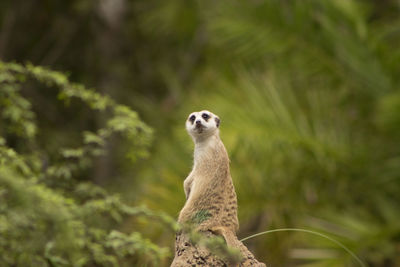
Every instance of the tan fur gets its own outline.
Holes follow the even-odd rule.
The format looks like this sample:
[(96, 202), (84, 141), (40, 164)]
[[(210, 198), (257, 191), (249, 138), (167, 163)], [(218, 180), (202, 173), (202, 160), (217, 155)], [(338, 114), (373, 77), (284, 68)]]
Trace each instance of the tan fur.
[[(237, 199), (229, 168), (229, 158), (226, 150), (219, 136), (219, 117), (208, 111), (193, 112), (189, 117), (186, 126), (188, 132), (192, 137), (195, 144), (194, 155), (194, 165), (191, 172), (184, 182), (184, 189), (187, 200), (179, 215), (178, 223), (192, 223), (195, 215), (202, 211), (206, 211), (210, 216), (196, 226), (198, 231), (210, 231), (223, 236), (228, 246), (239, 248), (244, 259), (240, 266), (265, 266), (264, 264), (254, 265), (254, 262), (258, 263), (245, 246), (237, 239), (236, 235), (239, 225), (237, 215)], [(195, 127), (197, 119), (206, 126), (201, 131)], [(210, 118), (206, 121), (201, 117), (205, 113), (209, 114)], [(189, 119), (195, 115), (195, 122)], [(251, 255), (253, 260), (249, 260)]]
[(207, 133), (206, 138), (198, 137), (194, 137), (195, 144), (194, 161), (193, 169), (184, 182), (184, 188), (187, 200), (183, 208), (180, 213), (178, 221), (181, 223), (189, 222), (198, 211), (208, 211), (212, 216), (198, 226), (198, 230), (211, 230), (222, 227), (226, 229), (226, 233), (236, 233), (238, 228), (237, 209), (237, 199), (229, 169), (229, 159), (225, 148), (219, 137), (219, 132), (216, 127), (212, 133)]

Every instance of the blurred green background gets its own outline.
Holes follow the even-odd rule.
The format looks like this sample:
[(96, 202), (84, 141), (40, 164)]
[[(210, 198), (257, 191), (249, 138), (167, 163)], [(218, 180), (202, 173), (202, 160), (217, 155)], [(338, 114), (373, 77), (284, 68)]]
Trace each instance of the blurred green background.
[[(400, 2), (396, 0), (305, 0), (301, 1), (277, 0), (221, 1), (197, 0), (100, 0), (45, 1), (1, 0), (0, 5), (0, 101), (0, 266), (169, 266), (174, 252), (174, 220), (184, 204), (183, 181), (191, 169), (193, 145), (183, 126), (189, 112), (208, 109), (221, 117), (221, 135), (231, 160), (231, 170), (239, 201), (240, 238), (265, 230), (290, 227), (304, 228), (324, 233), (341, 242), (359, 256), (367, 266), (400, 267)], [(265, 235), (245, 242), (257, 258), (271, 266), (358, 266), (348, 253), (328, 240), (304, 233), (284, 232)]]

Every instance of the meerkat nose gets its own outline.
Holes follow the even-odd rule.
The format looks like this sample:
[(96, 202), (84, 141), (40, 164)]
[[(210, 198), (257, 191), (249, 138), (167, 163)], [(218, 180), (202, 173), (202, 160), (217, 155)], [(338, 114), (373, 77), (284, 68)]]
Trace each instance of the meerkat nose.
[(201, 123), (200, 119), (199, 121), (198, 119), (196, 122), (196, 125), (200, 125)]

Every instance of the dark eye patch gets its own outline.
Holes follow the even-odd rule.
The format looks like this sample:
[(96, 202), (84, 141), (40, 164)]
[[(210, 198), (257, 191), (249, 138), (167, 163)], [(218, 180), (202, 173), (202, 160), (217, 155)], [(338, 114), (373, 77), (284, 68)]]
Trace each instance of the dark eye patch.
[(203, 119), (207, 122), (210, 117), (207, 113), (203, 113), (202, 116)]
[(215, 117), (216, 126), (219, 127), (220, 123), (220, 119), (217, 117)]
[(195, 119), (195, 115), (191, 115), (193, 116), (190, 116), (189, 121), (191, 121), (192, 125)]

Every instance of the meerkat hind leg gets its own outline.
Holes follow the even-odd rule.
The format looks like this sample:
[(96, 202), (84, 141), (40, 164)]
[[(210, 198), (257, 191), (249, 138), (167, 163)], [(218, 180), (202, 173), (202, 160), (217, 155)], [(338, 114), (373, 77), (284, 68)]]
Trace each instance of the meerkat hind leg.
[(209, 230), (214, 233), (223, 237), (228, 247), (236, 247), (236, 243), (237, 239), (235, 235), (232, 231), (227, 230), (225, 227), (220, 226), (218, 227), (213, 227), (210, 229)]

